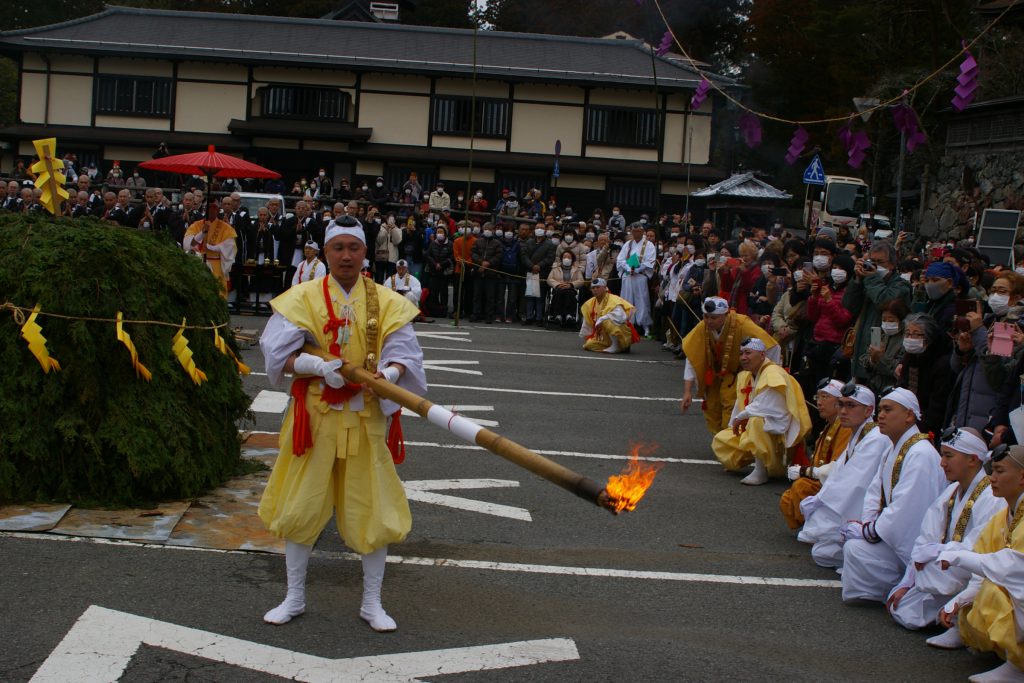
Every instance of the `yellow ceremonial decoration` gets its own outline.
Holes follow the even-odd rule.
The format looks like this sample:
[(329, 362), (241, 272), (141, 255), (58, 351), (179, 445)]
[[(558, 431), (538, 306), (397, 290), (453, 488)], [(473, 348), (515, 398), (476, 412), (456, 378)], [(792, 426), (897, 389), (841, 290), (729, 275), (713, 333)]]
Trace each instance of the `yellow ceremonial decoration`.
[(41, 307), (37, 304), (21, 329), (21, 336), (27, 341), (29, 350), (36, 358), (46, 373), (51, 370), (60, 371), (61, 367), (58, 361), (50, 356), (46, 348), (46, 341), (41, 332), (41, 328), (36, 320)]
[(69, 194), (64, 188), (66, 178), (62, 172), (64, 165), (62, 161), (55, 156), (56, 144), (56, 138), (48, 138), (33, 141), (39, 161), (32, 165), (31, 170), (36, 175), (35, 184), (42, 192), (39, 202), (53, 215), (58, 215), (61, 210), (61, 203), (69, 198)]
[(213, 331), (215, 347), (225, 355), (233, 359), (237, 366), (239, 371), (242, 375), (246, 375), (250, 374), (251, 370), (248, 366), (241, 362), (227, 344), (225, 340), (220, 336), (218, 331), (215, 327)]
[(197, 368), (192, 358), (193, 355), (191, 350), (188, 346), (188, 341), (184, 336), (186, 321), (183, 319), (181, 326), (173, 338), (172, 345), (172, 351), (186, 372), (191, 378), (197, 386), (208, 380), (206, 374)]
[(133, 366), (137, 375), (149, 382), (152, 378), (152, 373), (139, 361), (137, 350), (136, 350), (129, 334), (123, 330), (123, 317), (121, 312), (119, 311), (116, 318), (116, 337), (128, 350), (130, 354)]

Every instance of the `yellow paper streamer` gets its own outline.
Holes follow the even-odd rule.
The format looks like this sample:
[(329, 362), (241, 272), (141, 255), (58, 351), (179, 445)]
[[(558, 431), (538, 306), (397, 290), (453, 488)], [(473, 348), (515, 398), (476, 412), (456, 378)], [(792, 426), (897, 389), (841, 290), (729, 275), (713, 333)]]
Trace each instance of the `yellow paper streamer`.
[(130, 354), (133, 366), (136, 372), (137, 377), (141, 377), (147, 381), (151, 381), (152, 375), (150, 371), (139, 361), (137, 351), (129, 334), (123, 330), (123, 316), (119, 310), (116, 317), (116, 337), (128, 350)]
[(188, 346), (188, 341), (184, 336), (186, 320), (184, 318), (178, 331), (174, 336), (172, 342), (172, 351), (186, 372), (197, 386), (208, 380), (206, 374), (197, 368), (192, 358), (193, 355)]
[(213, 329), (215, 347), (225, 355), (233, 359), (237, 366), (239, 371), (242, 375), (246, 375), (250, 374), (251, 370), (248, 366), (241, 362), (224, 340), (219, 334), (218, 329)]
[(65, 175), (61, 172), (64, 168), (64, 163), (55, 156), (57, 142), (55, 137), (32, 141), (39, 159), (31, 168), (32, 172), (36, 174), (35, 186), (42, 191), (40, 202), (52, 215), (59, 215), (61, 203), (69, 198), (69, 192), (63, 188), (66, 182)]
[(21, 336), (27, 341), (29, 350), (35, 357), (46, 374), (51, 370), (60, 371), (61, 367), (58, 361), (50, 356), (46, 348), (46, 341), (41, 332), (41, 328), (36, 321), (41, 306), (37, 304), (21, 329)]

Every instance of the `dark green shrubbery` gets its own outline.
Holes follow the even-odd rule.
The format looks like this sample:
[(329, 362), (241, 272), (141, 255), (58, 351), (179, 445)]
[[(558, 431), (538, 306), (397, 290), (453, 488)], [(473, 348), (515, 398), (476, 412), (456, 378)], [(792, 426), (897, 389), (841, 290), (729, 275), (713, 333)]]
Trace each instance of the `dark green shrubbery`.
[[(104, 505), (132, 505), (160, 500), (188, 498), (223, 482), (237, 470), (241, 453), (237, 423), (246, 413), (249, 404), (233, 361), (216, 350), (211, 330), (185, 331), (197, 366), (207, 374), (209, 381), (196, 387), (170, 351), (175, 327), (126, 324), (142, 362), (154, 375), (150, 383), (136, 377), (127, 349), (116, 340), (114, 323), (38, 317), (50, 353), (64, 370), (46, 374), (29, 351), (10, 312), (0, 312), (0, 502), (57, 501)], [(40, 304), (43, 312), (113, 319), (120, 310), (126, 320), (151, 320), (202, 325), (227, 321), (227, 311), (214, 280), (202, 262), (156, 236), (92, 221), (1, 215), (0, 220), (0, 301), (28, 307)], [(221, 329), (221, 335), (233, 346), (230, 329)]]

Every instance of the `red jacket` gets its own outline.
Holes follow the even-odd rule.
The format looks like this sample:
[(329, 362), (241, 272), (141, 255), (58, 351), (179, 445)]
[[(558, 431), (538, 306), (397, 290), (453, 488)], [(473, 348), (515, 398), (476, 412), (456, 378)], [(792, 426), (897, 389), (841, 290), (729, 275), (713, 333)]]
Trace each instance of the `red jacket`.
[(731, 307), (740, 313), (747, 314), (749, 307), (749, 294), (762, 275), (761, 269), (756, 262), (752, 264), (745, 270), (741, 260), (735, 267), (720, 271), (720, 291), (719, 296), (729, 301)]
[[(808, 300), (807, 311), (807, 318), (814, 323), (812, 338), (815, 341), (840, 344), (853, 319), (853, 313), (842, 305), (843, 289), (835, 290), (823, 284), (821, 289), (815, 291)], [(824, 289), (832, 292), (831, 297), (828, 301), (820, 294)]]

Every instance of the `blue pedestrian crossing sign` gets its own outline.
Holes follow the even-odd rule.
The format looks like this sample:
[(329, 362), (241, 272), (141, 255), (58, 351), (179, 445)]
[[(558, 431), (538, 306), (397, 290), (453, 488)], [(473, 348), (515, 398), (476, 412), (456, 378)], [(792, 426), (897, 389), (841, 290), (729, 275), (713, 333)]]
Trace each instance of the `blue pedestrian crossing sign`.
[(825, 186), (825, 173), (819, 155), (816, 154), (803, 174), (803, 184)]

